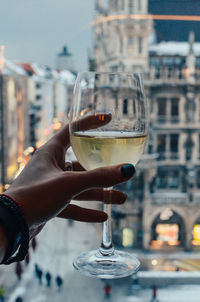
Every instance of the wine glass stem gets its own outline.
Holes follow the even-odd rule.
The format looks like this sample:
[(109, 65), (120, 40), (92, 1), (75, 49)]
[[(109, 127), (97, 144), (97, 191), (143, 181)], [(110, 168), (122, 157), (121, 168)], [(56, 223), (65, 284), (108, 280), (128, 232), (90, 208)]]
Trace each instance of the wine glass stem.
[[(104, 212), (106, 212), (108, 216), (108, 220), (103, 223), (103, 229), (102, 240), (101, 245), (99, 249), (102, 255), (110, 255), (114, 253), (114, 248), (112, 242), (112, 236), (111, 219), (111, 205), (110, 200), (106, 200), (108, 201), (104, 202)], [(113, 188), (108, 188), (110, 189), (104, 189), (109, 191)], [(109, 194), (106, 194), (106, 196), (109, 196)]]

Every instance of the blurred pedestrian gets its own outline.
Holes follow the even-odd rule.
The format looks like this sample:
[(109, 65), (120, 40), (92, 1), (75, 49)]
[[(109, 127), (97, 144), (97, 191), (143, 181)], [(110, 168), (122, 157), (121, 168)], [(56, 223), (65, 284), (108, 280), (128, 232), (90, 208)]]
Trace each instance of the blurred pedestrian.
[(63, 283), (63, 279), (58, 275), (56, 278), (56, 282), (59, 292), (61, 290)]
[(23, 298), (20, 296), (18, 296), (15, 301), (16, 302), (23, 302)]
[(111, 286), (108, 284), (107, 283), (104, 287), (105, 298), (108, 299), (110, 299), (111, 293)]
[(36, 263), (35, 265), (35, 273), (40, 285), (42, 285), (42, 281), (43, 273), (42, 271)]
[(35, 251), (37, 247), (37, 241), (35, 237), (34, 237), (31, 242), (31, 244), (33, 251)]
[(19, 280), (21, 280), (22, 275), (23, 271), (22, 266), (20, 262), (17, 262), (15, 269), (16, 274)]
[(35, 269), (35, 274), (37, 278), (38, 265), (36, 263), (34, 267)]
[(48, 286), (50, 289), (51, 285), (51, 280), (52, 278), (50, 273), (48, 271), (45, 276), (47, 284), (47, 288)]
[(25, 258), (25, 264), (28, 265), (30, 261), (30, 256), (29, 251)]
[(151, 302), (159, 302), (157, 298), (157, 293), (158, 289), (157, 286), (153, 286), (152, 289), (152, 295)]

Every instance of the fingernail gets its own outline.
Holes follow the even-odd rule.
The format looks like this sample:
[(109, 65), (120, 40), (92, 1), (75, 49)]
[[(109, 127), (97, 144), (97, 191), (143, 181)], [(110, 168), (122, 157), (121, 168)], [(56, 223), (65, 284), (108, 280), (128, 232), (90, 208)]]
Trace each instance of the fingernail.
[(130, 177), (134, 175), (135, 173), (135, 169), (133, 165), (131, 164), (127, 164), (125, 165), (120, 168), (122, 176), (125, 177)]
[(103, 214), (103, 220), (104, 222), (107, 221), (108, 217), (108, 215), (104, 212), (103, 211), (104, 216)]

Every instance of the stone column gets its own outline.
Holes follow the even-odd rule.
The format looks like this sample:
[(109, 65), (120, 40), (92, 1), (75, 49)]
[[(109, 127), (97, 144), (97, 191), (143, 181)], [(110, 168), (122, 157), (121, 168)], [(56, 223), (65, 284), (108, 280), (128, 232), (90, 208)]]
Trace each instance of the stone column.
[(151, 231), (147, 229), (144, 229), (143, 238), (143, 247), (145, 250), (149, 250), (151, 238)]
[(188, 232), (187, 231), (185, 238), (185, 246), (184, 247), (185, 251), (191, 251), (192, 247), (192, 231)]

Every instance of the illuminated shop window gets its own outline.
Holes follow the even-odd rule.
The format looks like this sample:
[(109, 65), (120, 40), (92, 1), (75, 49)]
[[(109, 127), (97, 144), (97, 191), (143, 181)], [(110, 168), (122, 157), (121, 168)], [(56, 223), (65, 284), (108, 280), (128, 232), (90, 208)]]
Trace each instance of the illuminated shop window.
[(179, 237), (179, 225), (177, 224), (165, 224), (159, 223), (161, 224), (157, 224), (155, 229), (156, 235), (155, 241), (154, 239), (152, 242), (152, 248), (160, 248), (164, 246), (165, 245), (172, 246), (176, 246), (180, 244)]
[(132, 247), (134, 242), (134, 235), (132, 229), (128, 228), (124, 228), (122, 232), (122, 243), (123, 247)]
[(157, 239), (160, 240), (167, 242), (171, 242), (179, 240), (178, 239), (179, 226), (176, 224), (158, 224), (156, 227)]
[(192, 243), (193, 245), (197, 245), (200, 246), (200, 224), (196, 224), (195, 226), (194, 224), (193, 231), (193, 239)]

